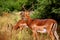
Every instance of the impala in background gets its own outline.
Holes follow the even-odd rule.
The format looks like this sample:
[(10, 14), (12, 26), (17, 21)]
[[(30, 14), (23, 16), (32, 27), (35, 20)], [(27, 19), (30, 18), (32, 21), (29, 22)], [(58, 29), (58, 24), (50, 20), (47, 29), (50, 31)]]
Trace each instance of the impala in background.
[(37, 33), (39, 32), (42, 33), (46, 33), (50, 36), (51, 40), (55, 40), (56, 37), (56, 40), (59, 40), (59, 37), (57, 33), (57, 22), (55, 20), (51, 19), (32, 19), (30, 16), (30, 11), (26, 10), (25, 9), (24, 7), (24, 9), (25, 11), (22, 11), (20, 14), (22, 18), (23, 19), (19, 20), (13, 28), (13, 29), (17, 30), (19, 27), (21, 31), (24, 27), (28, 27), (27, 28), (29, 27), (33, 33), (34, 40), (37, 40), (35, 39), (39, 40), (39, 37)]

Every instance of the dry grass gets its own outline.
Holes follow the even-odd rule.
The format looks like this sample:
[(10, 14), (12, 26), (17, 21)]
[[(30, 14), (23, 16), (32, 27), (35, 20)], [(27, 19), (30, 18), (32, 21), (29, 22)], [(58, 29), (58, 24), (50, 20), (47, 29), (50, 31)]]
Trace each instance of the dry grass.
[[(8, 13), (4, 14), (3, 16), (0, 16), (0, 40), (33, 40), (32, 33), (30, 29), (28, 28), (29, 29), (24, 28), (21, 32), (18, 28), (17, 32), (16, 30), (12, 30), (12, 28), (15, 24), (20, 18), (19, 14), (6, 14)], [(40, 34), (39, 38), (40, 36), (40, 40), (50, 40), (50, 37), (46, 34)], [(28, 30), (28, 31), (27, 32), (27, 30)], [(60, 32), (59, 33), (60, 35)]]
[(3, 16), (0, 16), (0, 40), (12, 40), (12, 35), (13, 37), (12, 32), (12, 28), (15, 23), (21, 18), (18, 17), (21, 17), (17, 14), (10, 14), (7, 13), (3, 14)]

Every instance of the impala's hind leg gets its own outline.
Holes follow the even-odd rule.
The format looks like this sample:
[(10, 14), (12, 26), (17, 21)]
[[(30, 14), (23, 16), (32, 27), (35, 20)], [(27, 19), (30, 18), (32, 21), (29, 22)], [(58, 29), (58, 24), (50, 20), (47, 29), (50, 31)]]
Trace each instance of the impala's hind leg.
[(55, 38), (53, 32), (52, 31), (47, 34), (50, 36), (51, 40), (55, 40)]
[(55, 23), (53, 27), (54, 27), (53, 30), (54, 28), (53, 33), (54, 31), (54, 35), (56, 39), (57, 40), (59, 40), (59, 37), (56, 30), (57, 30), (57, 23)]
[(54, 34), (57, 40), (59, 40), (59, 37), (56, 31), (54, 31)]

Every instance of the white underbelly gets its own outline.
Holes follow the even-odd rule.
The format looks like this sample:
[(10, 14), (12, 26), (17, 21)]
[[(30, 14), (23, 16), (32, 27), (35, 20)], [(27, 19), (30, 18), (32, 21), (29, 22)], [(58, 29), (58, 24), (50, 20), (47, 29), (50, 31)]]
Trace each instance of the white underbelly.
[(37, 30), (37, 32), (44, 33), (46, 33), (48, 31), (45, 29), (41, 30)]

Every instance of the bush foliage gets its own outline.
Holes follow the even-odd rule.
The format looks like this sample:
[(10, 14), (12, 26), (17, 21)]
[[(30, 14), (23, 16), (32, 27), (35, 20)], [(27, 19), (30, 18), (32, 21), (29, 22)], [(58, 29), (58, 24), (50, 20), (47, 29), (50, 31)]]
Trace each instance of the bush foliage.
[[(31, 11), (32, 9), (34, 12), (34, 14), (30, 17), (35, 18), (52, 18), (58, 20), (60, 20), (60, 1), (58, 0), (0, 0), (0, 15), (1, 13), (1, 12), (5, 11), (10, 12), (17, 10), (15, 11), (19, 11), (23, 10), (23, 7), (22, 8), (23, 4), (25, 4), (24, 6), (27, 10), (28, 9), (32, 7)], [(53, 18), (53, 16), (54, 16), (54, 17)]]

